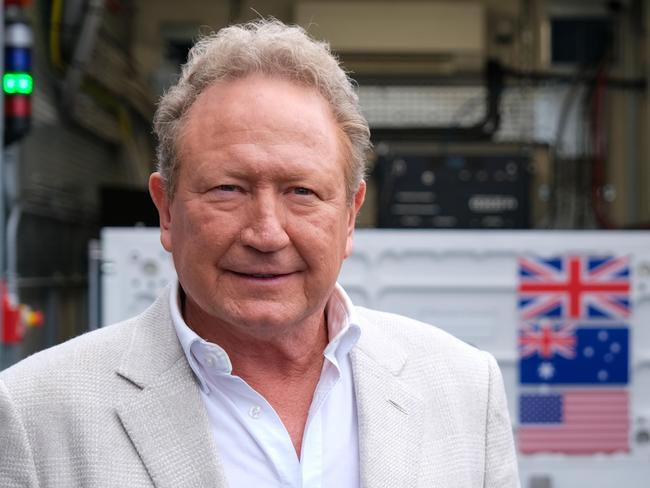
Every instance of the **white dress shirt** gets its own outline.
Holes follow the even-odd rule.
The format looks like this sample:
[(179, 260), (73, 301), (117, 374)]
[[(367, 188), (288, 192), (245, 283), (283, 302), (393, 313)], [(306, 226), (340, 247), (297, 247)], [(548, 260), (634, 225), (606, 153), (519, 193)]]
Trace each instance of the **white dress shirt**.
[(205, 404), (217, 449), (231, 487), (359, 488), (358, 426), (354, 388), (349, 352), (359, 339), (360, 331), (350, 299), (338, 284), (327, 305), (328, 334), (330, 341), (324, 351), (323, 369), (313, 397), (304, 431), (300, 458), (299, 460), (287, 430), (270, 404), (241, 378), (232, 374), (232, 365), (226, 352), (216, 344), (205, 341), (186, 325), (181, 313), (179, 302), (179, 286), (177, 280), (170, 295), (170, 306), (174, 327), (189, 364), (200, 382), (202, 398)]

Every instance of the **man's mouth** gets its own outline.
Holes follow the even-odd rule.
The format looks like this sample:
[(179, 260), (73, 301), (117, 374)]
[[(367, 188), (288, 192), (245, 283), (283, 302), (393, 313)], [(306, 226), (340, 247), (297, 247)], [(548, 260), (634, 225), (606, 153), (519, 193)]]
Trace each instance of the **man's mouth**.
[(244, 277), (259, 279), (272, 279), (287, 276), (291, 274), (290, 272), (284, 273), (247, 273), (243, 272), (231, 271), (233, 274)]

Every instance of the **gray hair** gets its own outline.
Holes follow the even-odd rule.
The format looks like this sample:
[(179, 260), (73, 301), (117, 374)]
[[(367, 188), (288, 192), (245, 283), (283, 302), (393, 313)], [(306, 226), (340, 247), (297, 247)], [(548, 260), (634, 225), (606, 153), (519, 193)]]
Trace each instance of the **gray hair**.
[(353, 82), (342, 69), (327, 43), (316, 41), (308, 36), (304, 29), (298, 26), (288, 26), (275, 19), (263, 19), (240, 25), (231, 26), (201, 38), (190, 50), (187, 63), (183, 66), (179, 82), (166, 92), (160, 101), (154, 119), (154, 130), (158, 138), (157, 156), (158, 160), (158, 170), (162, 176), (167, 194), (172, 198), (175, 191), (179, 160), (177, 144), (184, 119), (190, 108), (201, 92), (216, 82), (241, 78), (256, 73), (282, 77), (317, 89), (332, 108), (336, 121), (347, 138), (346, 147), (348, 162), (345, 173), (347, 197), (350, 202), (364, 177), (366, 151), (371, 147), (368, 123), (361, 113)]

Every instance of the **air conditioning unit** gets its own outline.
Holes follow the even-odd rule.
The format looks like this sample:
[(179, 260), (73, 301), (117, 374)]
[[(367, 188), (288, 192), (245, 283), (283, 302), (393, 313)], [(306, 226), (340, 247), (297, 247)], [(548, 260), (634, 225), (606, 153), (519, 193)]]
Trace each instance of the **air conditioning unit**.
[(350, 2), (328, 1), (308, 1), (295, 4), (295, 21), (306, 28), (313, 36), (328, 41), (334, 51), (340, 55), (347, 66), (353, 63), (356, 72), (360, 66), (362, 71), (392, 70), (403, 71), (399, 66), (410, 71), (429, 70), (433, 67), (458, 71), (477, 71), (483, 68), (485, 53), (485, 9), (482, 3), (461, 1), (417, 2), (354, 1)]

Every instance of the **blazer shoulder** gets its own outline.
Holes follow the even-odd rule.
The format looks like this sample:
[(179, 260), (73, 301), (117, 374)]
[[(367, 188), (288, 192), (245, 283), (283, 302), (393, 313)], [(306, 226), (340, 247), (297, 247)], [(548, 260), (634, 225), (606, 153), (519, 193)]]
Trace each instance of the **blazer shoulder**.
[[(115, 371), (125, 355), (138, 339), (138, 334), (146, 330), (144, 337), (153, 341), (161, 335), (159, 325), (170, 321), (167, 302), (168, 298), (167, 289), (153, 304), (140, 314), (125, 320), (78, 336), (58, 345), (31, 355), (8, 369), (0, 372), (0, 379), (9, 387), (13, 384), (25, 380), (38, 382), (40, 377), (45, 381), (59, 380), (66, 384), (75, 379), (81, 381), (85, 378), (101, 377), (103, 373)], [(140, 337), (141, 346), (150, 345)]]
[(433, 325), (400, 315), (360, 307), (356, 307), (356, 311), (362, 322), (362, 333), (371, 337), (364, 342), (371, 349), (385, 355), (396, 355), (395, 351), (401, 351), (410, 366), (422, 371), (431, 370), (446, 371), (460, 381), (473, 376), (487, 382), (490, 368), (490, 362), (494, 360), (491, 355), (457, 338), (451, 334)]
[(363, 320), (372, 333), (380, 334), (384, 339), (395, 341), (409, 349), (421, 347), (427, 348), (429, 347), (444, 348), (455, 353), (481, 356), (481, 352), (474, 346), (467, 343), (434, 325), (401, 315), (360, 307), (355, 307), (358, 314)]
[(63, 376), (72, 375), (82, 367), (88, 372), (111, 365), (117, 365), (125, 349), (129, 345), (134, 328), (137, 322), (137, 318), (133, 318), (82, 334), (60, 344), (33, 354), (5, 370), (0, 372), (0, 380), (11, 390), (13, 385), (18, 386), (28, 381), (48, 380), (55, 376)]

